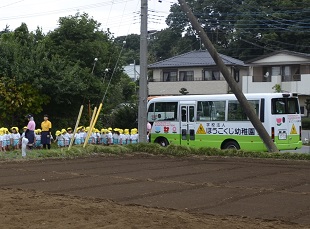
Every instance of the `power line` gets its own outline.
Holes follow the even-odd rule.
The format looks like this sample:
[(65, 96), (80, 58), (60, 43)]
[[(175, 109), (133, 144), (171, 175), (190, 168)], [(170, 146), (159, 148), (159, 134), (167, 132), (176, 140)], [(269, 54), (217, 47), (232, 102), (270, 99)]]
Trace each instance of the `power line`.
[(19, 0), (21, 1), (17, 1), (3, 6), (0, 6), (0, 8), (4, 8), (9, 6), (25, 1), (23, 0)]

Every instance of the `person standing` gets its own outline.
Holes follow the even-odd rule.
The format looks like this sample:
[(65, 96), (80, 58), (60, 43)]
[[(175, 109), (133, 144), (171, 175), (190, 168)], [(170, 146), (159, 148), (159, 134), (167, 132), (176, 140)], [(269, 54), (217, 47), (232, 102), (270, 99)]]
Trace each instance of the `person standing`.
[(32, 149), (34, 142), (35, 136), (34, 131), (36, 126), (33, 116), (30, 114), (26, 116), (28, 118), (28, 122), (27, 129), (25, 133), (25, 138), (29, 139), (28, 140), (28, 146), (31, 150)]
[(48, 120), (48, 116), (46, 113), (44, 116), (44, 120), (41, 124), (41, 144), (43, 145), (43, 149), (46, 149), (46, 145), (49, 150), (51, 147), (51, 133), (52, 123)]

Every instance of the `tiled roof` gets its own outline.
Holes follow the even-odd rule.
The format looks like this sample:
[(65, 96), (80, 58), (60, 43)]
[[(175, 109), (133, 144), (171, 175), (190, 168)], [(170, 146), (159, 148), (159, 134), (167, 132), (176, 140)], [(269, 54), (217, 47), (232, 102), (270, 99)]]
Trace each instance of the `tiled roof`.
[[(180, 55), (164, 60), (148, 65), (148, 68), (167, 68), (182, 67), (186, 67), (207, 66), (216, 66), (216, 65), (210, 54), (207, 50), (195, 50), (197, 51), (193, 51)], [(246, 66), (243, 61), (234, 58), (221, 54), (219, 54), (223, 61), (225, 65), (230, 66)]]

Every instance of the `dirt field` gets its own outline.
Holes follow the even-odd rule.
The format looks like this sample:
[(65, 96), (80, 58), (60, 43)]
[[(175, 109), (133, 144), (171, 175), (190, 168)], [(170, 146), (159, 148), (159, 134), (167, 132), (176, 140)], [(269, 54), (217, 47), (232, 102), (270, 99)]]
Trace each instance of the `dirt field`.
[(310, 228), (310, 162), (297, 161), (221, 158), (181, 158), (183, 159), (137, 155), (119, 157), (113, 156), (88, 158), (84, 159), (6, 162), (0, 162), (0, 222), (2, 228), (216, 228)]

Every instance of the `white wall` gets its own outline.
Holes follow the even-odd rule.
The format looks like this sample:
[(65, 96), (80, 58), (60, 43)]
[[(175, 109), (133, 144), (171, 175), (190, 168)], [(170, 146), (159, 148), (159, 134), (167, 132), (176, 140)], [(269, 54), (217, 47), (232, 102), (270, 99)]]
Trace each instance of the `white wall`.
[(252, 82), (252, 76), (243, 76), (242, 83), (242, 91), (245, 93), (266, 93), (271, 92), (271, 93), (275, 91), (275, 90), (271, 88), (277, 84), (280, 84), (283, 91), (294, 92), (296, 92), (300, 94), (310, 94), (310, 87), (309, 89), (310, 81), (310, 74), (304, 74), (302, 75), (301, 76), (301, 81), (297, 81), (281, 82), (281, 76), (271, 76), (271, 82)]
[(177, 82), (150, 82), (148, 83), (148, 87), (149, 91), (148, 92), (150, 96), (155, 95), (180, 95), (180, 94), (179, 90), (182, 88), (186, 88), (190, 95), (191, 94), (223, 94), (227, 93), (228, 89), (228, 85), (227, 85), (226, 81), (179, 81)]

